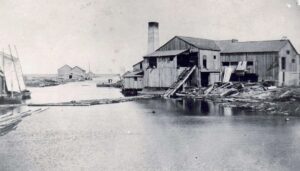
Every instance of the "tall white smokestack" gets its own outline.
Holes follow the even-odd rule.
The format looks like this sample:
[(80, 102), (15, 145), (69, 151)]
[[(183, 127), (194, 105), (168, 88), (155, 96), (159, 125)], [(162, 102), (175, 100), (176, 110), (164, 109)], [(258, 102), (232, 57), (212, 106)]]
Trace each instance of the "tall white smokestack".
[(157, 22), (149, 22), (148, 25), (148, 53), (151, 53), (155, 51), (159, 46), (159, 23)]

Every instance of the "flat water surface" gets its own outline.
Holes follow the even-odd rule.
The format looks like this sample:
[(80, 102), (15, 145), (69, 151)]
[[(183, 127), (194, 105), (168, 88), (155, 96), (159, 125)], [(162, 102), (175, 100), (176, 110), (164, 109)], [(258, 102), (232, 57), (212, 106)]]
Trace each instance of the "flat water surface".
[[(113, 170), (250, 170), (273, 170), (300, 170), (300, 119), (296, 117), (290, 117), (290, 121), (286, 122), (284, 116), (270, 116), (266, 114), (234, 109), (203, 101), (187, 100), (171, 100), (156, 99), (86, 107), (52, 107), (42, 112), (24, 118), (16, 125), (2, 134), (0, 138), (0, 170)], [(120, 90), (112, 88), (96, 88), (96, 82), (81, 82), (79, 83), (71, 83), (55, 87), (37, 88), (32, 88), (32, 102), (36, 103), (112, 97), (121, 97)], [(0, 111), (4, 113), (11, 112), (11, 109)]]

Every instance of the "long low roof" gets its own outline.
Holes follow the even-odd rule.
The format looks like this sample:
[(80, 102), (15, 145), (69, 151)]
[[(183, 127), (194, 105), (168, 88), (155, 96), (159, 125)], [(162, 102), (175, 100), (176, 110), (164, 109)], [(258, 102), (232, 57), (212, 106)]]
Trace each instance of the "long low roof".
[(271, 40), (267, 41), (254, 41), (242, 42), (234, 41), (236, 42), (228, 41), (216, 41), (219, 46), (221, 49), (221, 53), (242, 53), (260, 52), (277, 52), (281, 50), (289, 41), (290, 40)]
[(169, 50), (167, 51), (156, 51), (147, 55), (143, 56), (146, 57), (162, 57), (171, 56), (175, 56), (183, 53), (187, 51), (188, 50)]

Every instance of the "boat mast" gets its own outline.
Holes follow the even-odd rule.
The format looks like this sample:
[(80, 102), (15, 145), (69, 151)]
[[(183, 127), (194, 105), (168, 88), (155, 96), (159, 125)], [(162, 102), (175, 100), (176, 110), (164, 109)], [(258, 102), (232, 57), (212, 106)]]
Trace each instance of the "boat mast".
[(4, 49), (3, 47), (2, 56), (2, 71), (3, 75), (2, 88), (3, 88), (1, 93), (5, 93), (5, 87), (6, 83), (5, 85), (6, 80), (5, 76), (5, 72), (4, 69), (5, 71), (4, 66), (5, 66), (4, 61), (4, 57), (5, 59), (4, 54)]
[(21, 92), (21, 90), (18, 76), (16, 70), (16, 68), (13, 56), (12, 55), (11, 48), (9, 44), (9, 49), (11, 58), (14, 66), (14, 69), (16, 76), (18, 84), (19, 91)]
[[(19, 64), (20, 62), (20, 60), (19, 55), (15, 44), (14, 46), (16, 53), (16, 55), (19, 61)], [(22, 69), (21, 64), (20, 64), (20, 68), (23, 80), (25, 80), (24, 77), (24, 75)], [(26, 88), (26, 84), (24, 84), (25, 86), (25, 90)]]

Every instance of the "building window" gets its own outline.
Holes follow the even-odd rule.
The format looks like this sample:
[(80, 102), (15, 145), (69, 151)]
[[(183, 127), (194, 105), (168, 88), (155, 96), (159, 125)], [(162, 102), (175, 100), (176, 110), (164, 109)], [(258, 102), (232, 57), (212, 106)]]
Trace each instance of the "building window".
[(137, 77), (134, 77), (134, 81), (137, 81)]
[(214, 54), (213, 59), (216, 60), (216, 56)]
[(167, 58), (167, 62), (173, 61), (174, 60), (174, 56), (169, 56), (171, 57)]
[(207, 68), (207, 58), (205, 54), (203, 57), (203, 68)]
[(292, 59), (292, 63), (295, 63), (295, 59)]
[(283, 57), (281, 59), (281, 69), (284, 70), (286, 69), (286, 59), (287, 58)]
[(249, 66), (253, 66), (253, 61), (247, 61), (247, 65)]
[(157, 58), (149, 58), (149, 67), (152, 68), (157, 68)]
[(288, 54), (290, 54), (290, 51), (288, 50), (285, 52)]

